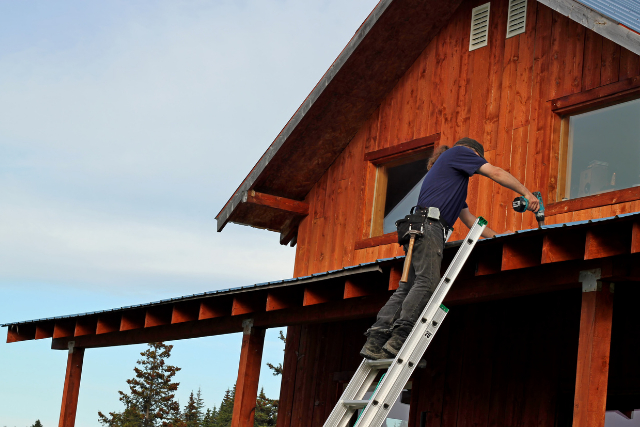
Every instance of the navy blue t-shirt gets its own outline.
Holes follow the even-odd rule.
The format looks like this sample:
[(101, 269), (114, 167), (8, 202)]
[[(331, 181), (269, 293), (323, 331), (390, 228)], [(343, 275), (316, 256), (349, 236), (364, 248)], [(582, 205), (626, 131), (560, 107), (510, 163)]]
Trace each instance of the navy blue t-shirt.
[(425, 177), (422, 185), (418, 201), (418, 205), (422, 207), (438, 207), (441, 217), (452, 227), (462, 210), (467, 207), (466, 200), (469, 177), (475, 174), (478, 169), (488, 161), (476, 154), (474, 150), (464, 146), (454, 146), (441, 154)]

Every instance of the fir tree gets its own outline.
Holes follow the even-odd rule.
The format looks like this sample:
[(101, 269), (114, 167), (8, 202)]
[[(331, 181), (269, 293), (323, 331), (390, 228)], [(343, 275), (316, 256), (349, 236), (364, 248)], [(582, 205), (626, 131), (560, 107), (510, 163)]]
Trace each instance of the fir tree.
[(254, 422), (254, 427), (271, 427), (276, 425), (278, 402), (279, 401), (267, 398), (262, 387), (262, 389), (257, 397)]
[(186, 427), (200, 427), (200, 419), (201, 417), (199, 411), (193, 391), (192, 391), (189, 397), (188, 404), (184, 407), (182, 419), (184, 420)]
[(30, 427), (43, 427), (39, 419)]
[(162, 425), (168, 425), (175, 420), (179, 412), (179, 404), (175, 399), (175, 392), (180, 384), (171, 380), (181, 368), (166, 364), (166, 360), (170, 357), (173, 346), (160, 342), (148, 344), (149, 348), (140, 354), (144, 357), (136, 362), (139, 367), (134, 367), (135, 377), (127, 381), (130, 390), (129, 394), (119, 390), (120, 400), (125, 406), (125, 411), (121, 413), (111, 412), (108, 417), (99, 412), (99, 422), (105, 426), (112, 427), (156, 427)]
[(217, 413), (216, 422), (215, 427), (230, 427), (232, 418), (235, 393), (235, 384), (232, 390), (227, 389), (224, 396)]
[(205, 406), (204, 401), (202, 398), (201, 388), (199, 388), (197, 393), (196, 395), (195, 404), (197, 411), (198, 422), (198, 426), (201, 426), (203, 421), (204, 415), (204, 410)]
[(217, 421), (217, 410), (215, 406), (211, 409), (207, 409), (205, 413), (203, 418), (202, 427), (216, 427), (218, 426)]
[[(273, 375), (275, 376), (282, 375), (283, 371), (283, 367), (282, 363), (280, 363), (276, 366), (268, 362), (265, 364), (273, 371)], [(286, 344), (286, 338), (283, 333), (281, 329), (279, 332), (279, 336), (278, 338)]]

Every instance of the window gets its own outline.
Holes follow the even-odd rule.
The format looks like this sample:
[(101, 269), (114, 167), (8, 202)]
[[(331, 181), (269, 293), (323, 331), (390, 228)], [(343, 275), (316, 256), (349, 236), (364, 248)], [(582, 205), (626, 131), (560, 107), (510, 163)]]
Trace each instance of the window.
[(377, 173), (373, 219), (372, 236), (378, 236), (396, 231), (395, 221), (402, 218), (409, 213), (410, 208), (416, 205), (423, 180), (426, 174), (426, 161), (432, 152), (432, 148), (413, 155), (378, 166)]
[(559, 195), (562, 200), (572, 199), (600, 194), (607, 192), (640, 186), (640, 99), (626, 102), (564, 117), (562, 123), (562, 144), (564, 161), (561, 160)]

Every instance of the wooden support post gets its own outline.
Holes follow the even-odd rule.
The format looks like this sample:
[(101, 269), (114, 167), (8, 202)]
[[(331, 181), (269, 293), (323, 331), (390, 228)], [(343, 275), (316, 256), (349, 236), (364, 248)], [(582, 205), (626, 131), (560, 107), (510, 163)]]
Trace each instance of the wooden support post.
[(84, 353), (85, 348), (78, 348), (74, 346), (75, 342), (70, 341), (65, 380), (62, 401), (60, 418), (59, 423), (59, 427), (74, 427), (75, 423), (76, 414), (80, 384)]
[(580, 272), (580, 279), (583, 289), (577, 369), (574, 404), (573, 427), (604, 427), (607, 392), (611, 333), (613, 306), (613, 283), (600, 282), (600, 269)]
[(253, 323), (253, 319), (248, 319), (243, 322), (243, 337), (239, 368), (231, 426), (232, 427), (242, 427), (253, 426), (258, 389), (258, 385), (265, 333), (265, 329), (261, 328), (254, 328)]

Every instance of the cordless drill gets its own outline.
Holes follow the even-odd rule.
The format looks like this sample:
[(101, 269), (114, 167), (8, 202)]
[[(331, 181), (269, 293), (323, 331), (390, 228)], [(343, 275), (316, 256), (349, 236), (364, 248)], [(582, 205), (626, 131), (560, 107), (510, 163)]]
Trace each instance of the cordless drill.
[[(545, 221), (544, 206), (541, 194), (540, 192), (532, 192), (533, 195), (538, 198), (539, 202), (539, 210), (535, 213), (537, 222), (539, 226), (543, 226)], [(526, 211), (528, 207), (529, 203), (528, 199), (522, 196), (521, 196), (514, 199), (512, 203), (513, 209), (517, 212), (522, 213)]]

